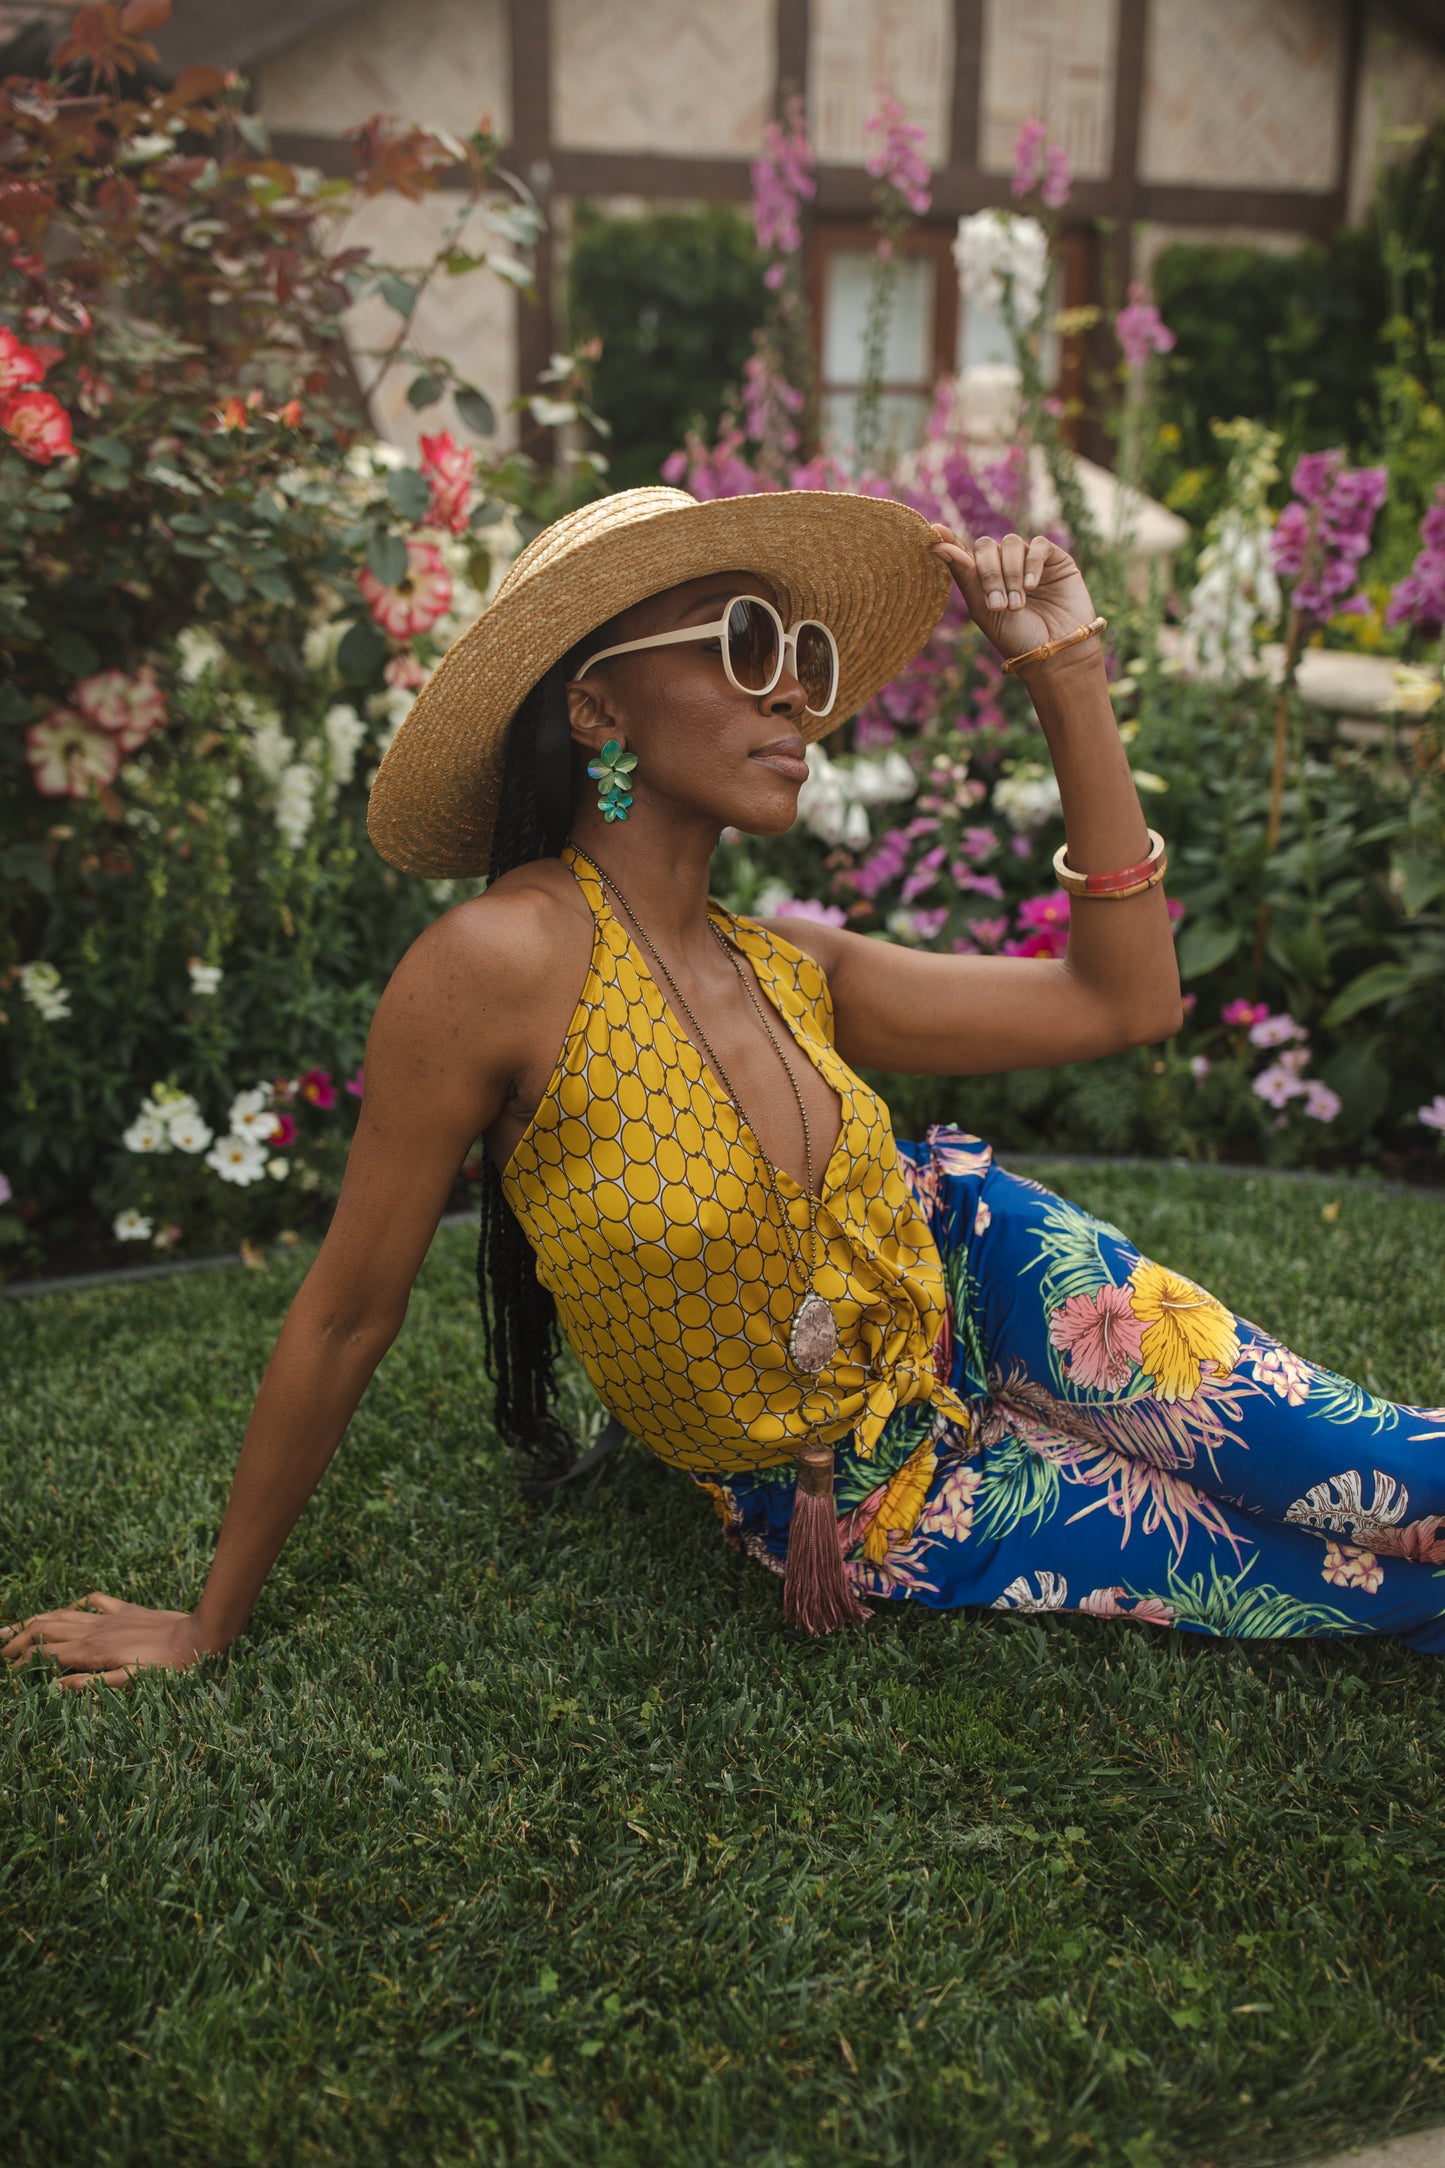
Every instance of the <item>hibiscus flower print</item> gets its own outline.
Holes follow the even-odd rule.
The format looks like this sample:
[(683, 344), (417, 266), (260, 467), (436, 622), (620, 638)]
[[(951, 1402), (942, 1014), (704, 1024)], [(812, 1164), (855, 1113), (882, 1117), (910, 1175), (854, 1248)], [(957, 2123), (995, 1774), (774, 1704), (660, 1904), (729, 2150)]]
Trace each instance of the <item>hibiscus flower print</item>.
[(1311, 1371), (1308, 1363), (1278, 1343), (1255, 1348), (1253, 1352), (1254, 1375), (1258, 1384), (1271, 1389), (1291, 1406), (1302, 1406), (1309, 1397)]
[(1141, 1358), (1143, 1327), (1134, 1310), (1128, 1289), (1107, 1282), (1092, 1294), (1075, 1294), (1055, 1309), (1049, 1320), (1050, 1343), (1064, 1352), (1064, 1365), (1073, 1384), (1109, 1392), (1124, 1386)]
[(1194, 1398), (1209, 1364), (1216, 1379), (1232, 1374), (1241, 1352), (1232, 1315), (1218, 1300), (1182, 1276), (1146, 1259), (1135, 1268), (1129, 1284), (1132, 1310), (1142, 1326), (1141, 1367), (1151, 1378), (1156, 1398), (1169, 1402)]
[(1322, 1577), (1332, 1585), (1343, 1588), (1357, 1587), (1370, 1594), (1375, 1593), (1383, 1583), (1384, 1571), (1374, 1552), (1348, 1544), (1340, 1544), (1330, 1541), (1326, 1546)]
[(917, 1527), (919, 1534), (957, 1541), (968, 1537), (972, 1531), (974, 1495), (982, 1479), (981, 1469), (976, 1462), (956, 1464), (947, 1474), (918, 1520)]

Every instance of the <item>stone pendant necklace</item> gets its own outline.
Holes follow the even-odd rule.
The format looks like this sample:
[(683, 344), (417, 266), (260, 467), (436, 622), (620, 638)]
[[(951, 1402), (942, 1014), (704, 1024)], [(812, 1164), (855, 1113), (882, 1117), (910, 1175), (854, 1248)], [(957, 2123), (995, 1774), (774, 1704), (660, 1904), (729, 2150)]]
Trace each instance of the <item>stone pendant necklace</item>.
[(790, 1361), (798, 1373), (815, 1378), (835, 1356), (840, 1339), (833, 1308), (814, 1286), (818, 1254), (817, 1214), (810, 1126), (802, 1093), (792, 1064), (732, 947), (711, 917), (708, 921), (711, 932), (736, 973), (741, 986), (788, 1077), (799, 1112), (803, 1136), (809, 1217), (807, 1258), (780, 1188), (778, 1170), (768, 1157), (732, 1083), (670, 971), (613, 879), (574, 844), (573, 849), (624, 911), (663, 978), (741, 1121), (749, 1125), (778, 1203), (779, 1217), (804, 1282), (804, 1294), (792, 1321), (787, 1346)]

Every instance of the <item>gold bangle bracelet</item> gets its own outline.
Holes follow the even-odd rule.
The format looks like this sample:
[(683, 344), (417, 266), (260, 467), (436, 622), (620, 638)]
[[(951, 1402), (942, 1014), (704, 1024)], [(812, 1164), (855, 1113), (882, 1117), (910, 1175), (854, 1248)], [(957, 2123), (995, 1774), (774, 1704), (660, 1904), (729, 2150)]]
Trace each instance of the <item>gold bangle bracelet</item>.
[(1014, 673), (1035, 662), (1043, 660), (1069, 647), (1080, 643), (1102, 632), (1109, 620), (1098, 614), (1089, 624), (1079, 626), (1068, 634), (1014, 657), (1003, 660), (1001, 668), (1005, 674)]

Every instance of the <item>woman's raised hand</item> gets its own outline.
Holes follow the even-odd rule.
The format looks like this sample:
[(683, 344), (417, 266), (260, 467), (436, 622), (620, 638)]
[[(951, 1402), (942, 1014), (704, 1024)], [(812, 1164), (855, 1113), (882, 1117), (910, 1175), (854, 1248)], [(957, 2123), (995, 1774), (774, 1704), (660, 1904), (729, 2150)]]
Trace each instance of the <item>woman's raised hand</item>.
[(81, 1606), (60, 1609), (26, 1619), (0, 1642), (0, 1655), (9, 1666), (21, 1668), (37, 1657), (59, 1666), (58, 1684), (71, 1690), (97, 1684), (126, 1687), (136, 1670), (155, 1667), (180, 1670), (196, 1663), (206, 1653), (192, 1615), (126, 1603), (101, 1592), (93, 1592)]
[(948, 566), (974, 620), (1004, 657), (1021, 655), (1090, 623), (1096, 613), (1085, 583), (1072, 557), (1049, 538), (1037, 535), (1028, 541), (1011, 532), (998, 540), (982, 537), (970, 546), (941, 523), (934, 522), (935, 552)]

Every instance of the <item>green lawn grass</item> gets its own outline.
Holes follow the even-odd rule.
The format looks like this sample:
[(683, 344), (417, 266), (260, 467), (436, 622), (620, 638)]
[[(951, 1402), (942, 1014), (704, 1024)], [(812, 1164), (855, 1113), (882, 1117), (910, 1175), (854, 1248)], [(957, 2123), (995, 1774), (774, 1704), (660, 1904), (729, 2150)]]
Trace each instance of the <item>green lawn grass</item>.
[[(506, 1485), (487, 1423), (465, 1229), (433, 1246), (406, 1323), (240, 1644), (202, 1672), (79, 1700), (27, 1676), (7, 1694), (0, 1830), (0, 2155), (26, 2163), (682, 2163), (1189, 2164), (1259, 2168), (1445, 2116), (1445, 1667), (1390, 1643), (1228, 1644), (1082, 1620), (890, 1611), (864, 1632), (803, 1644), (782, 1628), (777, 1582), (723, 1551), (704, 1499), (630, 1448), (563, 1504), (523, 1507)], [(253, 1388), (305, 1257), (248, 1271), (48, 1298), (1, 1310), (0, 1609), (11, 1616), (102, 1587), (161, 1604), (195, 1597)], [(1100, 1169), (1060, 1173), (1057, 1185), (1311, 1355), (1402, 1399), (1445, 1401), (1445, 1206), (1301, 1182)]]

